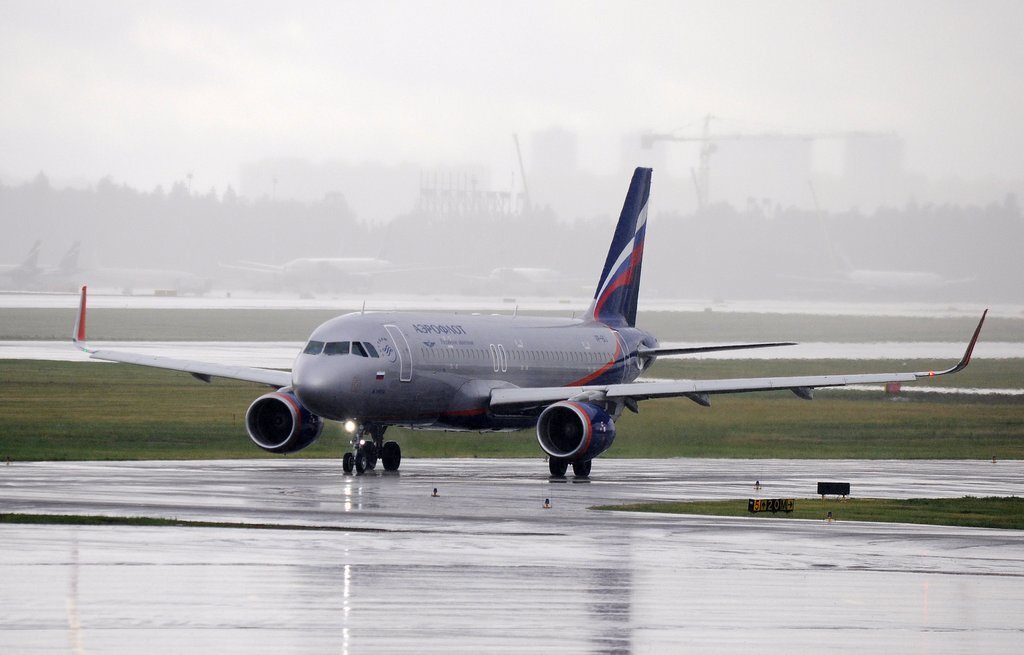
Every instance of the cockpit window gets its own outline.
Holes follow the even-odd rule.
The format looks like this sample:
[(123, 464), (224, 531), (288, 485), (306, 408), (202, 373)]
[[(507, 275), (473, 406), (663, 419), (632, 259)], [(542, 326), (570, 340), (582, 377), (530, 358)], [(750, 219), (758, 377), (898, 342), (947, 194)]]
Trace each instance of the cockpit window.
[(326, 355), (346, 355), (350, 354), (362, 357), (366, 357), (379, 358), (379, 354), (373, 345), (367, 342), (352, 342), (346, 341), (332, 342), (310, 341), (302, 352), (305, 354), (316, 355), (322, 353)]
[(303, 351), (304, 354), (311, 355), (318, 355), (323, 351), (324, 347), (324, 342), (320, 341), (310, 340)]
[(324, 353), (327, 355), (347, 355), (350, 351), (350, 342), (346, 341), (342, 341), (340, 342), (329, 342), (324, 346)]

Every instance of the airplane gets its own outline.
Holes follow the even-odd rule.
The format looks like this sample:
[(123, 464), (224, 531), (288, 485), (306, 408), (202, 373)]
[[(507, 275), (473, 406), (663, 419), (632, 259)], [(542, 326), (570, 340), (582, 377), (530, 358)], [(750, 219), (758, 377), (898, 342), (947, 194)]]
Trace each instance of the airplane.
[(803, 399), (813, 399), (813, 388), (909, 381), (955, 373), (967, 367), (988, 310), (982, 316), (960, 362), (942, 371), (636, 382), (661, 356), (789, 345), (793, 342), (750, 343), (671, 348), (660, 346), (655, 336), (635, 326), (652, 171), (648, 167), (635, 169), (592, 302), (582, 318), (467, 315), (411, 312), (356, 312), (333, 318), (314, 329), (290, 371), (228, 366), (89, 347), (86, 341), (86, 290), (83, 286), (72, 342), (95, 358), (187, 372), (205, 382), (222, 377), (269, 385), (274, 390), (256, 399), (245, 413), (245, 429), (256, 446), (273, 453), (294, 453), (316, 442), (326, 420), (343, 422), (352, 442), (342, 461), (344, 472), (362, 474), (382, 459), (384, 471), (397, 471), (401, 462), (401, 445), (383, 438), (388, 427), (489, 432), (535, 428), (539, 447), (547, 454), (550, 475), (562, 478), (571, 464), (575, 477), (589, 477), (593, 460), (613, 445), (617, 422), (625, 409), (637, 412), (639, 400), (680, 396), (707, 407), (713, 394), (788, 389)]
[(468, 281), (462, 292), (471, 295), (488, 295), (503, 294), (547, 296), (563, 294), (570, 295), (590, 286), (592, 279), (569, 276), (556, 269), (541, 267), (494, 267), (485, 275), (455, 273), (458, 277)]
[(134, 289), (167, 289), (182, 293), (189, 293), (200, 295), (207, 293), (211, 287), (211, 281), (189, 272), (167, 269), (94, 267), (84, 269), (80, 264), (81, 242), (76, 240), (62, 258), (56, 268), (45, 271), (41, 277), (41, 283), (52, 289), (73, 289), (78, 281), (87, 277), (94, 286), (117, 288), (128, 293)]
[(800, 277), (799, 279), (809, 280), (818, 283), (836, 283), (852, 287), (877, 291), (902, 292), (929, 291), (947, 287), (960, 286), (973, 281), (973, 278), (949, 279), (935, 272), (922, 270), (892, 270), (860, 269), (855, 267), (846, 253), (840, 250), (829, 230), (818, 202), (817, 195), (813, 183), (809, 182), (810, 189), (818, 225), (828, 249), (834, 268), (831, 274), (814, 278)]
[(370, 282), (375, 275), (400, 271), (389, 260), (372, 257), (305, 257), (294, 259), (280, 265), (250, 261), (240, 261), (234, 264), (220, 264), (223, 268), (246, 272), (294, 289), (307, 290), (312, 288), (321, 289), (347, 289), (353, 285), (364, 286)]
[(42, 273), (42, 269), (38, 265), (38, 259), (42, 241), (38, 240), (33, 244), (27, 257), (20, 264), (8, 264), (0, 265), (0, 275), (9, 278), (12, 284), (20, 288), (22, 288), (33, 283), (36, 279)]

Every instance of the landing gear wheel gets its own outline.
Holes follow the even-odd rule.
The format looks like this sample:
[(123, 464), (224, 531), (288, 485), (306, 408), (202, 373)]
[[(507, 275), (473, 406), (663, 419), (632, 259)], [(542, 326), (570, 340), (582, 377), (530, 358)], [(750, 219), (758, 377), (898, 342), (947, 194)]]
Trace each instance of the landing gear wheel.
[(373, 470), (376, 466), (378, 459), (378, 455), (376, 446), (371, 441), (362, 446), (359, 450), (365, 453), (366, 459), (366, 470)]
[(351, 474), (353, 470), (355, 463), (355, 455), (351, 452), (346, 452), (343, 457), (343, 471), (347, 474)]
[(588, 460), (584, 461), (574, 461), (572, 465), (574, 476), (578, 478), (588, 478), (591, 472), (592, 460)]
[(401, 462), (401, 449), (399, 444), (394, 441), (388, 441), (383, 444), (381, 457), (385, 471), (397, 471)]
[(364, 473), (368, 469), (367, 455), (364, 449), (359, 449), (354, 456), (354, 460), (356, 472), (360, 475)]
[[(564, 477), (568, 468), (568, 462), (565, 460), (552, 457), (549, 460), (549, 470), (552, 477)], [(575, 462), (574, 464), (574, 472), (575, 470)]]

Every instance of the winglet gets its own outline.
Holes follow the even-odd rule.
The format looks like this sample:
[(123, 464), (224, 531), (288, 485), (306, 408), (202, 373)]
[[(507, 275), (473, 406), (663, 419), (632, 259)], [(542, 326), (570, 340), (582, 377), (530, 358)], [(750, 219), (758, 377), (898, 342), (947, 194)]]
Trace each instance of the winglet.
[(86, 337), (86, 316), (87, 286), (82, 285), (79, 310), (76, 318), (72, 339), (75, 346), (86, 352), (93, 352), (85, 345)]
[(985, 309), (962, 358), (956, 365), (948, 369), (941, 371), (931, 371), (914, 373), (918, 377), (931, 377), (955, 373), (960, 371), (967, 367), (970, 362), (974, 348), (979, 338), (982, 327), (986, 317), (988, 309)]

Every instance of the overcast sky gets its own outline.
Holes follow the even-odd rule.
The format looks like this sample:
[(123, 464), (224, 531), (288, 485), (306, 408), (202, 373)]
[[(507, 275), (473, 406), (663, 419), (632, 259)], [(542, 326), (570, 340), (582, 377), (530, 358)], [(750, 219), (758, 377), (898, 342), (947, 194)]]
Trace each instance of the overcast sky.
[(621, 135), (644, 130), (697, 132), (703, 114), (723, 116), (722, 129), (892, 130), (906, 138), (906, 168), (932, 176), (1021, 178), (1024, 167), (1024, 2), (550, 2), (144, 2), (60, 2), (0, 0), (0, 177), (14, 183), (44, 171), (54, 179), (95, 180), (104, 175), (144, 188), (167, 186), (193, 170), (197, 188), (237, 186), (239, 163), (277, 156), (446, 165), (469, 163), (502, 166), (511, 161), (510, 135), (556, 126), (579, 132), (582, 166), (601, 173), (618, 164)]

